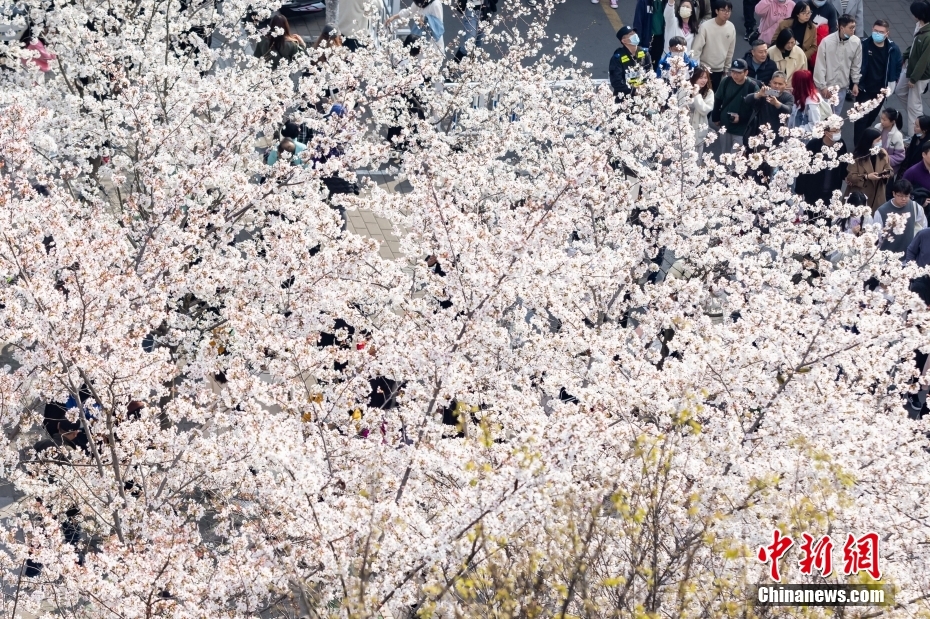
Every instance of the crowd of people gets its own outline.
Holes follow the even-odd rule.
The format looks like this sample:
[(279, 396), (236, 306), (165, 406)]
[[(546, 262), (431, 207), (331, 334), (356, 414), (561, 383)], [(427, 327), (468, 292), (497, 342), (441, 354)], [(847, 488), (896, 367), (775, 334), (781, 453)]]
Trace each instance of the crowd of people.
[[(829, 204), (837, 192), (864, 214), (829, 222), (850, 234), (859, 235), (867, 225), (883, 226), (891, 215), (905, 215), (903, 231), (879, 237), (878, 246), (922, 267), (930, 264), (930, 236), (927, 211), (930, 207), (930, 116), (925, 115), (922, 98), (930, 83), (930, 3), (918, 1), (909, 5), (915, 24), (912, 43), (903, 50), (891, 39), (890, 24), (884, 19), (875, 20), (869, 33), (864, 32), (862, 0), (744, 0), (744, 36), (751, 48), (742, 58), (734, 57), (737, 31), (730, 19), (733, 7), (731, 0), (715, 0), (710, 9), (693, 0), (670, 0), (662, 7), (657, 0), (639, 0), (633, 26), (625, 26), (616, 33), (621, 45), (610, 60), (610, 83), (618, 99), (635, 95), (650, 73), (667, 80), (681, 70), (690, 71), (690, 90), (671, 79), (680, 106), (688, 106), (699, 158), (703, 155), (704, 139), (712, 129), (718, 132), (715, 155), (731, 152), (738, 144), (752, 150), (750, 139), (769, 128), (778, 144), (782, 127), (810, 129), (825, 121), (829, 124), (821, 137), (810, 137), (805, 147), (813, 156), (832, 148), (841, 164), (797, 177), (794, 190), (808, 205)], [(854, 121), (852, 143), (848, 146), (843, 136), (843, 112), (854, 103), (870, 103), (874, 106)], [(930, 306), (930, 277), (912, 280), (911, 289)], [(925, 397), (909, 400), (913, 417), (927, 413)], [(821, 209), (799, 210), (798, 220), (816, 221)], [(756, 179), (766, 184), (774, 170), (764, 163)], [(918, 355), (918, 364), (923, 371), (928, 356)]]

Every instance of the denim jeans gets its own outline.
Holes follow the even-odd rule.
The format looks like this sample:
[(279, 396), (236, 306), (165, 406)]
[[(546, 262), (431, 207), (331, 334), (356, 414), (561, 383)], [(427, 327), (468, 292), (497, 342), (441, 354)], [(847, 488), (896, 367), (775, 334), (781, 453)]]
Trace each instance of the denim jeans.
[(481, 13), (480, 8), (473, 8), (469, 7), (465, 9), (463, 21), (465, 36), (461, 42), (458, 49), (461, 55), (467, 55), (468, 52), (466, 47), (469, 40), (475, 37), (475, 47), (479, 47), (483, 44), (484, 38), (484, 33), (480, 27), (480, 23)]

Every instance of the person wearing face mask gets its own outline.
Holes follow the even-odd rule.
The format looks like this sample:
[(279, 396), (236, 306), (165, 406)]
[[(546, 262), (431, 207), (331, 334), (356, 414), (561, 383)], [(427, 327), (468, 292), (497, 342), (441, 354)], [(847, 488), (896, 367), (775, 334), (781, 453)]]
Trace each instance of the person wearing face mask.
[(634, 94), (636, 89), (643, 85), (652, 68), (652, 62), (649, 52), (639, 46), (640, 39), (635, 29), (625, 25), (618, 31), (616, 36), (621, 41), (621, 45), (612, 56), (609, 66), (610, 83), (618, 100), (621, 95), (629, 95)]
[(752, 42), (750, 51), (745, 54), (744, 58), (749, 68), (749, 77), (763, 84), (768, 83), (771, 79), (773, 74), (778, 70), (774, 61), (770, 59), (767, 53), (767, 46), (765, 42), (759, 39)]
[(867, 223), (871, 225), (884, 226), (890, 214), (908, 215), (903, 232), (895, 234), (884, 234), (879, 237), (878, 245), (881, 250), (900, 253), (902, 260), (909, 246), (919, 231), (927, 228), (928, 222), (923, 208), (910, 198), (914, 188), (909, 181), (903, 179), (895, 182), (892, 188), (892, 199), (884, 203), (876, 209), (871, 218)]
[[(860, 88), (857, 103), (864, 103), (876, 99), (884, 88), (894, 89), (901, 72), (902, 60), (900, 48), (889, 37), (889, 22), (879, 18), (873, 26), (871, 35), (862, 40), (862, 58)], [(883, 106), (879, 105), (854, 123), (854, 140), (858, 140), (865, 128), (873, 125)]]
[(811, 0), (812, 16), (812, 20), (816, 24), (820, 22), (826, 23), (831, 34), (836, 32), (838, 28), (838, 19), (839, 15), (831, 3), (827, 0)]
[(794, 0), (760, 0), (755, 8), (756, 13), (759, 18), (759, 39), (766, 43), (771, 43), (774, 39), (776, 30), (782, 20), (789, 19), (795, 6)]
[(681, 0), (679, 7), (675, 10), (675, 0), (669, 0), (664, 10), (665, 28), (665, 53), (670, 52), (671, 40), (676, 37), (684, 38), (686, 50), (691, 50), (694, 37), (698, 30), (699, 21), (691, 0)]
[(732, 3), (728, 0), (716, 0), (713, 6), (715, 17), (702, 23), (692, 45), (692, 55), (696, 61), (709, 67), (711, 71), (713, 87), (716, 91), (724, 76), (724, 72), (729, 68), (733, 60), (736, 39), (735, 28), (729, 20), (732, 10)]
[(657, 76), (662, 78), (669, 79), (674, 76), (677, 65), (672, 62), (672, 58), (681, 58), (689, 72), (694, 70), (698, 66), (697, 62), (693, 60), (686, 50), (685, 38), (681, 37), (673, 37), (670, 42), (670, 51), (663, 56), (659, 63), (659, 68), (657, 72)]
[(833, 193), (840, 190), (847, 175), (847, 163), (839, 160), (849, 153), (841, 134), (842, 120), (838, 119), (834, 123), (827, 127), (822, 137), (811, 139), (805, 147), (812, 157), (821, 154), (825, 147), (830, 153), (830, 159), (839, 162), (836, 167), (822, 169), (814, 173), (799, 175), (795, 185), (795, 192), (803, 197), (804, 201), (810, 205), (814, 205), (819, 201), (829, 204)]
[(898, 98), (906, 105), (908, 116), (908, 122), (912, 122), (918, 117), (923, 115), (923, 104), (922, 97), (930, 83), (930, 5), (924, 2), (913, 2), (910, 9), (917, 23), (915, 37), (912, 45), (905, 50), (903, 58), (905, 64), (904, 75), (899, 79), (895, 92)]
[(886, 186), (891, 177), (893, 172), (889, 157), (881, 146), (881, 132), (874, 128), (868, 128), (863, 133), (860, 139), (856, 144), (853, 163), (848, 166), (846, 181), (847, 185), (847, 194), (856, 190), (863, 192), (869, 199), (869, 205), (874, 211), (885, 202)]
[(851, 90), (853, 96), (858, 96), (862, 55), (861, 41), (854, 36), (855, 19), (848, 15), (842, 15), (839, 19), (839, 30), (825, 37), (819, 46), (813, 74), (815, 85), (826, 99), (832, 96), (831, 89), (837, 89), (837, 103), (833, 106), (834, 114), (842, 114), (847, 89), (852, 83)]

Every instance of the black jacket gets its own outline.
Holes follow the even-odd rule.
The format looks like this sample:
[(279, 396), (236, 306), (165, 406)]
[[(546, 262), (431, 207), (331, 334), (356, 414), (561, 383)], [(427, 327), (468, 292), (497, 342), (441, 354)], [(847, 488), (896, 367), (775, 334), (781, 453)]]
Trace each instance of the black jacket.
[(778, 107), (771, 105), (766, 98), (756, 98), (754, 93), (745, 96), (743, 101), (752, 107), (752, 115), (749, 121), (745, 136), (749, 137), (759, 134), (762, 126), (767, 124), (776, 134), (776, 142), (780, 141), (777, 136), (778, 130), (782, 125), (781, 115), (790, 115), (794, 101), (792, 95), (787, 92), (783, 92), (777, 97), (780, 104)]
[(750, 78), (754, 79), (762, 84), (769, 84), (773, 75), (777, 70), (777, 63), (767, 56), (764, 62), (760, 65), (758, 70), (754, 69), (751, 50), (744, 55), (744, 59), (747, 63), (749, 67), (748, 74)]
[[(832, 191), (840, 189), (847, 175), (847, 163), (842, 162), (832, 170), (825, 169), (813, 174), (803, 174), (798, 176), (795, 187), (795, 192), (800, 195), (811, 205), (819, 199), (826, 201)], [(806, 147), (808, 151), (814, 154), (820, 153), (824, 145), (823, 138), (814, 138), (809, 141)], [(837, 152), (837, 159), (848, 153), (845, 142), (840, 141), (841, 146)], [(828, 173), (832, 181), (825, 187)]]
[(624, 94), (629, 95), (636, 88), (643, 84), (648, 76), (652, 71), (652, 62), (649, 52), (642, 48), (638, 47), (635, 53), (631, 53), (625, 46), (621, 46), (614, 53), (610, 61), (609, 68), (610, 83), (616, 95)]

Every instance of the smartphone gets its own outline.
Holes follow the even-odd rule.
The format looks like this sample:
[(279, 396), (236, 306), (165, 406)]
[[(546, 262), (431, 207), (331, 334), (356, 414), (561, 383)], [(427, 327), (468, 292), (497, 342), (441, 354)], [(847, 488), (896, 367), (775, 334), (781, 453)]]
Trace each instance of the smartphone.
[(737, 114), (732, 112), (729, 112), (728, 115), (732, 118), (737, 116)]
[(765, 96), (768, 97), (777, 97), (778, 95), (778, 91), (772, 88), (766, 88), (765, 91)]

